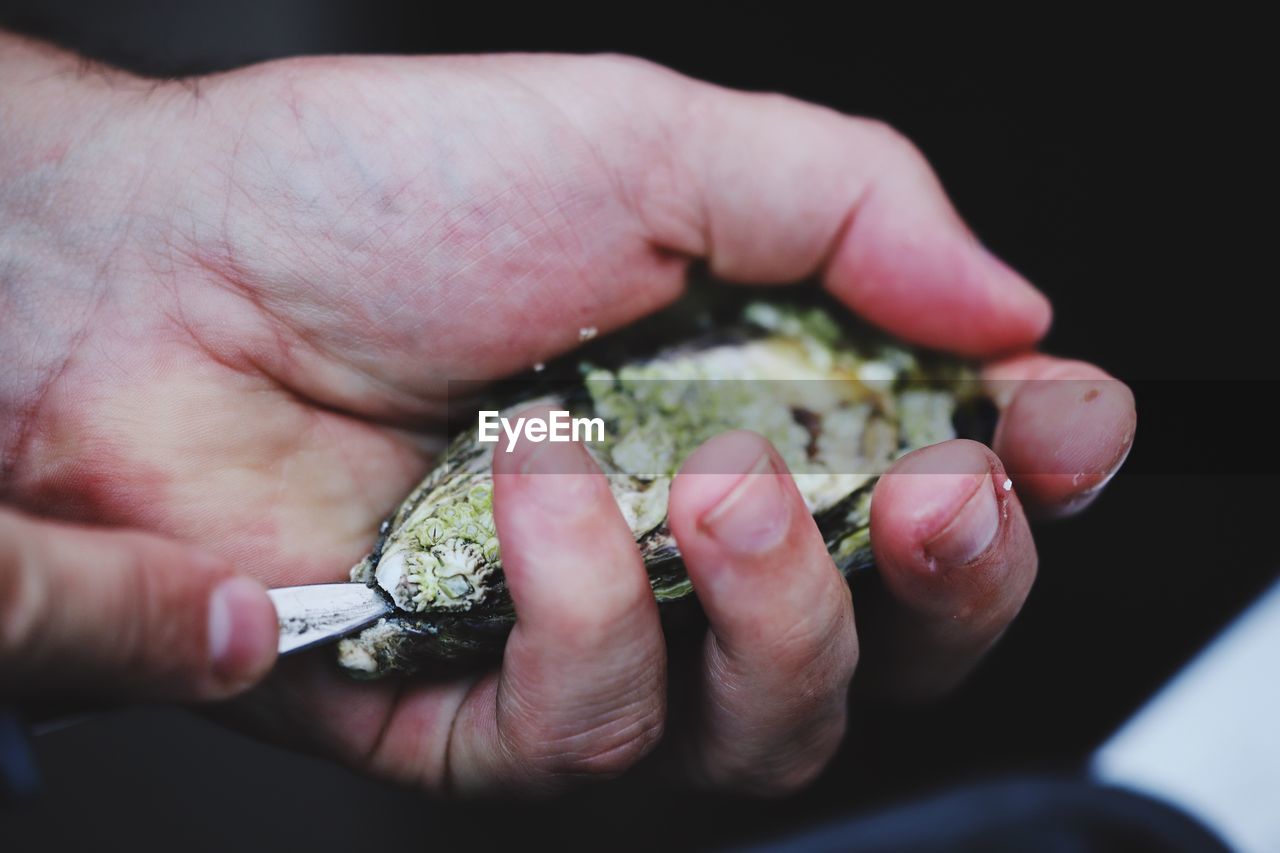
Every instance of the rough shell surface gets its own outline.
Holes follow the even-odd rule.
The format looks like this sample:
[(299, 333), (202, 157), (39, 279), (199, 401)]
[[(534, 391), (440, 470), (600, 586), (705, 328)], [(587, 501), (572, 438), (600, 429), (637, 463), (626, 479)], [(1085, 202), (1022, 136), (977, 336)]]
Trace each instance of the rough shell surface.
[[(543, 384), (502, 408), (505, 416), (535, 400), (606, 421), (605, 440), (586, 445), (608, 477), (612, 492), (636, 539), (665, 619), (685, 619), (697, 607), (665, 517), (670, 482), (687, 454), (710, 437), (730, 429), (750, 428), (769, 438), (787, 462), (838, 568), (845, 573), (871, 565), (868, 525), (872, 486), (880, 473), (907, 451), (954, 437), (957, 411), (972, 395), (967, 369), (839, 325), (829, 309), (754, 301), (733, 323), (713, 325), (638, 359), (615, 359), (613, 364), (579, 363), (577, 380), (548, 391)], [(516, 615), (503, 581), (501, 551), (493, 521), (491, 463), (495, 445), (477, 442), (475, 425), (458, 432), (441, 461), (384, 523), (373, 551), (351, 570), (351, 579), (383, 588), (399, 611), (338, 645), (340, 665), (357, 677), (374, 677), (497, 655)]]

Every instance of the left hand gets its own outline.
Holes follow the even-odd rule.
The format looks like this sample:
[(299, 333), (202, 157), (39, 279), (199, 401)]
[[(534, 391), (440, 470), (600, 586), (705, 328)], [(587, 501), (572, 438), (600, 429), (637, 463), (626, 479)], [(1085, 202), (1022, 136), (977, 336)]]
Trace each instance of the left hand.
[[(290, 59), (184, 84), (147, 82), (112, 72), (77, 77), (69, 59), (0, 35), (0, 273), (7, 305), (0, 331), (4, 404), (16, 417), (0, 433), (6, 462), (3, 498), (35, 513), (149, 531), (206, 547), (271, 586), (340, 580), (367, 549), (378, 521), (427, 470), (448, 378), (497, 378), (573, 348), (583, 325), (611, 331), (675, 299), (690, 259), (705, 258), (717, 276), (749, 284), (818, 275), (853, 310), (905, 339), (981, 358), (1028, 349), (1049, 325), (1048, 302), (973, 240), (917, 150), (883, 126), (777, 96), (732, 93), (629, 58), (538, 56)], [(435, 791), (546, 786), (576, 776), (620, 773), (651, 748), (663, 730), (666, 685), (651, 601), (608, 502), (560, 522), (538, 509), (536, 478), (499, 469), (499, 529), (520, 617), (501, 671), (450, 684), (350, 683), (320, 655), (288, 660), (239, 709), (254, 730)], [(907, 457), (876, 488), (873, 534), (887, 592), (876, 633), (861, 632), (868, 663), (886, 690), (918, 698), (952, 686), (1016, 614), (1035, 574), (1035, 551), (1022, 506), (1049, 513), (1078, 508), (1120, 465), (1133, 434), (1131, 395), (1097, 368), (1031, 355), (992, 364), (1011, 388), (993, 451), (966, 441), (937, 446)], [(681, 475), (669, 513), (711, 623), (693, 773), (720, 786), (778, 792), (805, 783), (828, 761), (843, 730), (847, 684), (860, 653), (849, 597), (785, 482), (770, 496), (742, 493), (734, 514), (772, 506), (788, 522), (751, 553), (727, 551), (708, 519), (732, 489), (729, 480)], [(772, 451), (735, 433), (700, 449), (753, 465)], [(557, 572), (598, 573), (577, 597), (558, 596)], [(1047, 375), (1085, 378), (1098, 393), (1083, 402), (1070, 385), (1025, 381)], [(530, 537), (536, 524), (564, 535)], [(1008, 472), (1017, 493), (996, 490)]]

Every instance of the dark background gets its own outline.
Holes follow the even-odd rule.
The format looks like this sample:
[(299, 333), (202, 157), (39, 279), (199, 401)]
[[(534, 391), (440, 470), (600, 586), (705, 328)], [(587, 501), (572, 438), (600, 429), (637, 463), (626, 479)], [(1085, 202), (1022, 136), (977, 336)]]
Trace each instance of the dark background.
[(1023, 615), (975, 677), (952, 698), (920, 711), (856, 706), (846, 748), (820, 783), (797, 798), (760, 804), (659, 792), (623, 780), (548, 803), (467, 805), (436, 802), (253, 742), (176, 711), (121, 712), (37, 738), (47, 793), (22, 811), (0, 815), (5, 849), (139, 843), (186, 850), (282, 847), (354, 850), (380, 845), (437, 850), (536, 843), (627, 848), (706, 846), (769, 837), (856, 810), (1008, 770), (1071, 770), (1236, 611), (1276, 576), (1274, 492), (1280, 479), (1275, 442), (1275, 198), (1274, 69), (1249, 20), (1118, 19), (1047, 7), (1013, 18), (938, 20), (923, 8), (891, 27), (855, 7), (712, 5), (674, 10), (605, 4), (571, 15), (531, 3), (509, 10), (490, 4), (291, 2), (89, 3), (0, 0), (0, 23), (142, 72), (170, 75), (204, 72), (281, 55), (330, 52), (615, 51), (638, 54), (728, 86), (783, 92), (889, 121), (921, 146), (977, 234), (1052, 297), (1057, 315), (1046, 349), (1095, 361), (1136, 387), (1140, 425), (1130, 462), (1098, 504), (1077, 521), (1040, 526), (1041, 576)]

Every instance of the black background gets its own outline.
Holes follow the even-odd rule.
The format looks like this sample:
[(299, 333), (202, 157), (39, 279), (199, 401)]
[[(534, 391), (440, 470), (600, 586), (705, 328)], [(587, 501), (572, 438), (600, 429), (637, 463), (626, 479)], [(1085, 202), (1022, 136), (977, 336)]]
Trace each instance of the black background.
[(603, 4), (572, 14), (529, 3), (515, 10), (488, 4), (310, 2), (90, 3), (0, 1), (0, 22), (143, 72), (193, 74), (295, 52), (617, 51), (638, 54), (728, 86), (779, 91), (889, 121), (920, 145), (980, 238), (1052, 296), (1057, 316), (1046, 349), (1095, 361), (1136, 387), (1140, 425), (1130, 462), (1096, 506), (1078, 520), (1040, 526), (1041, 577), (1023, 615), (975, 677), (951, 699), (919, 711), (856, 706), (846, 748), (820, 783), (800, 797), (757, 805), (668, 793), (622, 781), (542, 804), (442, 804), (260, 745), (177, 711), (132, 711), (98, 719), (36, 739), (47, 794), (22, 811), (0, 815), (6, 849), (144, 841), (190, 850), (281, 846), (352, 850), (392, 844), (417, 849), (548, 843), (630, 848), (706, 846), (771, 836), (879, 803), (1008, 770), (1070, 770), (1232, 615), (1275, 577), (1277, 456), (1275, 450), (1275, 289), (1274, 72), (1256, 21), (1156, 18), (1131, 21), (1050, 6), (1016, 16), (938, 20), (923, 7), (890, 26), (858, 6), (714, 5), (673, 9)]

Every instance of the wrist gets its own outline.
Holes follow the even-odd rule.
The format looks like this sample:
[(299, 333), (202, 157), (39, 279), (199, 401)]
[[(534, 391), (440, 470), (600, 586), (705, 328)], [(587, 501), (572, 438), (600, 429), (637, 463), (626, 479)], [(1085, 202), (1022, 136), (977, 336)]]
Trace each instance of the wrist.
[(119, 188), (134, 176), (120, 173), (114, 153), (120, 135), (119, 88), (137, 80), (117, 71), (89, 68), (75, 56), (47, 45), (0, 32), (0, 498), (8, 493), (27, 427), (49, 386), (71, 361), (110, 285), (111, 255), (123, 240)]
[(11, 202), (21, 189), (30, 189), (36, 179), (59, 178), (75, 165), (97, 128), (109, 119), (113, 99), (110, 94), (131, 77), (104, 66), (92, 66), (79, 57), (46, 44), (0, 31), (0, 180), (0, 204)]

